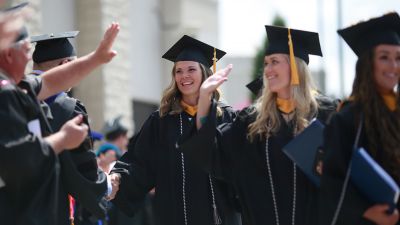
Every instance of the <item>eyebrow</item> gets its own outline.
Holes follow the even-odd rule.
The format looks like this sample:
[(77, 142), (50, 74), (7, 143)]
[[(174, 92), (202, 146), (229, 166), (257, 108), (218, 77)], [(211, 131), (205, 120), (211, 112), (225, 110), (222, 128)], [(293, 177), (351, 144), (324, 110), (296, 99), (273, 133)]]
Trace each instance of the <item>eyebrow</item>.
[[(379, 50), (377, 50), (377, 53), (381, 53), (382, 55), (382, 53), (389, 54), (391, 53), (391, 51), (383, 49)], [(396, 54), (400, 54), (400, 50), (396, 50), (395, 53)]]

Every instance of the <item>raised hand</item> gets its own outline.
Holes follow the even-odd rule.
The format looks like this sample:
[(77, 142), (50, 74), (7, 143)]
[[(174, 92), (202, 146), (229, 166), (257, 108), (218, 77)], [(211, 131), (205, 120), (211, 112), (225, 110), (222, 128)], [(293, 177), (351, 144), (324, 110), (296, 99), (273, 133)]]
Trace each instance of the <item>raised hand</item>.
[(214, 74), (206, 79), (202, 84), (200, 88), (200, 93), (198, 103), (198, 108), (196, 118), (196, 126), (199, 130), (202, 126), (202, 119), (208, 116), (209, 111), (210, 107), (210, 100), (214, 91), (224, 82), (228, 79), (227, 77), (231, 71), (234, 65), (230, 64), (226, 67), (218, 71)]
[(202, 84), (200, 88), (200, 95), (203, 96), (211, 96), (214, 91), (223, 83), (228, 79), (228, 76), (231, 71), (234, 65), (230, 64), (226, 67), (218, 71), (214, 74), (207, 78)]
[(117, 53), (115, 50), (111, 50), (116, 37), (119, 32), (120, 28), (119, 24), (115, 22), (113, 22), (107, 29), (104, 35), (103, 39), (94, 53), (96, 58), (97, 59), (102, 63), (106, 63), (110, 61), (113, 57), (117, 55)]

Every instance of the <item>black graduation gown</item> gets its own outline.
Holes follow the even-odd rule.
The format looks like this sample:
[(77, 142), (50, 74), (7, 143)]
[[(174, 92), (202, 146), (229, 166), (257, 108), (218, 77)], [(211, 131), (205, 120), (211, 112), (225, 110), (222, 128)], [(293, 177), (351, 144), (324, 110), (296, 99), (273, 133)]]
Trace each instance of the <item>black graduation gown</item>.
[[(205, 170), (210, 171), (218, 178), (233, 182), (240, 201), (242, 212), (242, 222), (247, 225), (270, 224), (276, 224), (271, 186), (271, 178), (268, 174), (266, 155), (266, 141), (258, 139), (250, 142), (247, 138), (248, 125), (257, 118), (251, 107), (241, 111), (234, 122), (221, 125), (216, 130), (213, 117), (215, 113), (212, 109), (206, 122), (196, 135), (182, 143), (181, 150), (188, 154), (191, 158), (196, 159)], [(269, 159), (279, 219), (279, 224), (284, 225), (292, 224), (294, 181), (294, 170), (292, 161), (283, 153), (282, 149), (293, 137), (293, 124), (287, 122), (280, 116), (282, 126), (276, 135), (269, 137)], [(317, 199), (316, 188), (297, 167), (296, 172), (296, 191), (295, 224), (300, 225), (306, 225), (315, 224), (317, 219), (315, 215)], [(335, 104), (325, 98), (321, 103), (317, 118), (326, 122), (336, 107)], [(207, 152), (203, 147), (208, 145), (216, 148), (209, 148)]]
[[(180, 115), (182, 119), (182, 129), (183, 135), (187, 135), (195, 129), (195, 118), (184, 112), (177, 115), (170, 115), (160, 118), (158, 110), (147, 119), (135, 141), (134, 149), (130, 149), (114, 167), (112, 172), (117, 172), (122, 175), (121, 184), (114, 203), (122, 210), (132, 215), (127, 205), (125, 200), (137, 203), (140, 208), (140, 203), (149, 190), (155, 187), (154, 207), (155, 223), (159, 225), (185, 225), (184, 216), (183, 193), (182, 188), (183, 182), (181, 154), (177, 149), (176, 143), (181, 136)], [(185, 156), (184, 158), (187, 225), (214, 225), (211, 194), (209, 180), (209, 175), (193, 164), (191, 160)], [(233, 209), (229, 195), (233, 195), (228, 185), (213, 179), (213, 187), (215, 194), (215, 198), (218, 211), (224, 225), (233, 225), (238, 224), (237, 216)], [(223, 117), (219, 117), (218, 123), (232, 121), (234, 115), (229, 107), (223, 107)]]
[[(337, 206), (345, 177), (350, 160), (359, 122), (360, 108), (352, 103), (347, 103), (332, 119), (331, 123), (325, 130), (325, 139), (324, 148), (326, 152), (326, 156), (324, 163), (323, 175), (321, 180), (320, 203), (320, 224), (330, 224)], [(350, 224), (354, 225), (361, 224), (375, 224), (372, 222), (362, 217), (363, 213), (372, 205), (366, 198), (361, 195), (353, 185), (349, 181), (345, 196), (336, 225), (337, 224), (344, 225)], [(366, 137), (365, 130), (362, 129), (358, 147), (363, 147), (368, 151), (368, 141)], [(399, 204), (396, 208), (400, 209)]]
[[(80, 146), (75, 149), (68, 151), (63, 151), (59, 156), (61, 168), (60, 175), (61, 185), (59, 186), (58, 213), (58, 225), (66, 225), (70, 224), (69, 215), (69, 207), (68, 194), (72, 195), (78, 203), (98, 218), (104, 218), (106, 209), (104, 205), (100, 203), (100, 199), (104, 196), (107, 190), (107, 179), (105, 174), (98, 168), (97, 163), (96, 156), (94, 152), (91, 137), (88, 135)], [(48, 104), (52, 116), (48, 118), (50, 127), (53, 132), (59, 131), (63, 124), (69, 120), (80, 114), (84, 116), (83, 122), (89, 126), (87, 113), (85, 107), (79, 100), (69, 97), (65, 92), (58, 94), (54, 101)], [(35, 89), (40, 90), (40, 78), (32, 74), (26, 76), (25, 81), (29, 82)], [(81, 212), (83, 209), (79, 207), (76, 211)], [(79, 219), (80, 215), (78, 213), (75, 218)], [(42, 108), (46, 103), (42, 102)]]
[(44, 225), (51, 224), (55, 224), (55, 212), (53, 211), (56, 207), (56, 190), (57, 178), (56, 173), (57, 157), (49, 145), (40, 137), (29, 131), (27, 126), (28, 122), (39, 119), (41, 132), (44, 137), (49, 134), (44, 126), (45, 120), (37, 103), (30, 95), (34, 95), (31, 89), (27, 89), (27, 93), (10, 82), (6, 76), (0, 75), (1, 84), (0, 87), (0, 121), (1, 126), (0, 133), (0, 176), (6, 185), (0, 188), (0, 223), (4, 225), (28, 225), (39, 224)]
[[(105, 217), (106, 207), (100, 200), (104, 197), (107, 190), (107, 179), (105, 174), (98, 168), (97, 163), (96, 156), (94, 152), (91, 137), (88, 135), (81, 145), (71, 151), (64, 151), (59, 155), (61, 167), (61, 175), (62, 187), (63, 192), (60, 192), (60, 196), (69, 206), (68, 199), (68, 194), (71, 194), (75, 199), (80, 207), (76, 209), (77, 214), (75, 215), (77, 221), (81, 215), (83, 209), (87, 210), (97, 218), (101, 219)], [(53, 118), (50, 122), (50, 124), (54, 131), (58, 131), (64, 123), (80, 114), (84, 116), (83, 122), (89, 126), (87, 113), (85, 108), (79, 100), (71, 98), (65, 93), (61, 93), (57, 97), (54, 102), (49, 104)], [(59, 217), (59, 224), (69, 224), (69, 219), (68, 210), (59, 207), (65, 211), (59, 213), (64, 215)]]

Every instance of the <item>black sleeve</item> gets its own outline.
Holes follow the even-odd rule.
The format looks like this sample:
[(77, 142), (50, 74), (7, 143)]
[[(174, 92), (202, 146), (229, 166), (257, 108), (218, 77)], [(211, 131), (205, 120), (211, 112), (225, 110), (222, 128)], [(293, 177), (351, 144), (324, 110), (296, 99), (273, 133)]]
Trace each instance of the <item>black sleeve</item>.
[(111, 173), (119, 173), (121, 176), (121, 181), (118, 193), (113, 201), (114, 204), (126, 214), (132, 217), (136, 211), (142, 206), (145, 195), (155, 186), (155, 172), (156, 168), (155, 161), (155, 153), (159, 139), (160, 119), (156, 113), (153, 113), (144, 124), (141, 130), (137, 135), (134, 142), (134, 145), (130, 145), (128, 152), (124, 154), (122, 158), (116, 163), (111, 172)]
[(325, 124), (325, 125), (329, 123), (332, 117), (335, 113), (340, 101), (339, 99), (334, 99), (326, 96), (320, 95), (317, 97), (318, 107), (318, 112), (317, 117), (321, 122)]
[(38, 118), (38, 112), (36, 107), (26, 94), (22, 93), (15, 88), (0, 88), (0, 122), (1, 126), (0, 133), (0, 176), (7, 186), (14, 187), (30, 181), (39, 177), (44, 168), (54, 168), (55, 159), (55, 155), (50, 145), (41, 138), (31, 133), (28, 129), (28, 122)]
[(33, 91), (36, 96), (38, 95), (42, 87), (42, 78), (40, 76), (36, 76), (31, 74), (27, 74), (29, 75), (26, 75), (24, 80), (30, 85)]
[(201, 168), (208, 173), (210, 173), (215, 177), (221, 180), (230, 181), (230, 168), (229, 149), (231, 149), (232, 122), (236, 116), (236, 112), (229, 109), (223, 108), (223, 118), (217, 116), (217, 103), (213, 100), (211, 107), (210, 112), (205, 123), (200, 129), (185, 139), (180, 141), (179, 146), (179, 150), (185, 152), (185, 156), (189, 157)]
[[(65, 190), (73, 196), (86, 209), (98, 218), (104, 218), (106, 209), (100, 201), (107, 191), (107, 178), (104, 172), (98, 167), (95, 152), (94, 154), (92, 141), (89, 134), (78, 147), (72, 150), (63, 152), (59, 155), (61, 166), (61, 177)], [(83, 122), (89, 126), (86, 110), (82, 103), (76, 99), (68, 97), (64, 92), (50, 105), (54, 118), (51, 124), (54, 130), (58, 131), (64, 123), (80, 114), (84, 116)]]
[[(355, 135), (356, 131), (354, 127), (354, 120), (347, 114), (338, 113), (334, 115), (330, 124), (325, 128), (324, 137), (324, 148), (326, 152), (326, 156), (324, 161), (323, 176), (321, 177), (320, 198), (320, 224), (330, 224), (338, 204), (347, 170), (351, 157), (353, 143), (355, 139)], [(366, 219), (361, 216), (370, 205), (367, 200), (363, 197), (349, 181), (347, 188), (345, 192), (345, 196), (339, 215), (338, 219), (336, 224), (341, 224), (345, 225), (349, 224), (365, 224)]]

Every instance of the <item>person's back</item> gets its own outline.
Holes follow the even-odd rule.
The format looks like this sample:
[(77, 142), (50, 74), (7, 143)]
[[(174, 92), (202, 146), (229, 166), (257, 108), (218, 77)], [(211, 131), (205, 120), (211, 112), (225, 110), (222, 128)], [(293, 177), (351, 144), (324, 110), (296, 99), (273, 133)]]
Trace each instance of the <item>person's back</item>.
[[(98, 200), (106, 194), (107, 182), (105, 174), (100, 171), (97, 166), (95, 155), (93, 151), (93, 142), (90, 136), (87, 136), (82, 144), (71, 153), (67, 152), (60, 154), (62, 187), (61, 185), (59, 195), (60, 200), (59, 209), (59, 224), (69, 224), (69, 207), (74, 207), (72, 201), (69, 201), (68, 194), (73, 196), (83, 207), (88, 209), (96, 217), (103, 218), (105, 215), (105, 207)], [(35, 36), (31, 37), (31, 42), (37, 42), (33, 53), (34, 71), (28, 77), (36, 76), (51, 69), (72, 61), (76, 59), (76, 53), (68, 38), (74, 38), (78, 33), (78, 31), (72, 31), (58, 34), (54, 34)], [(82, 115), (84, 119), (83, 122), (89, 127), (87, 112), (83, 104), (77, 99), (70, 97), (65, 92), (61, 92), (46, 99), (42, 104), (49, 104), (51, 118), (48, 119), (51, 127), (54, 131), (58, 131), (64, 122), (77, 115)]]

